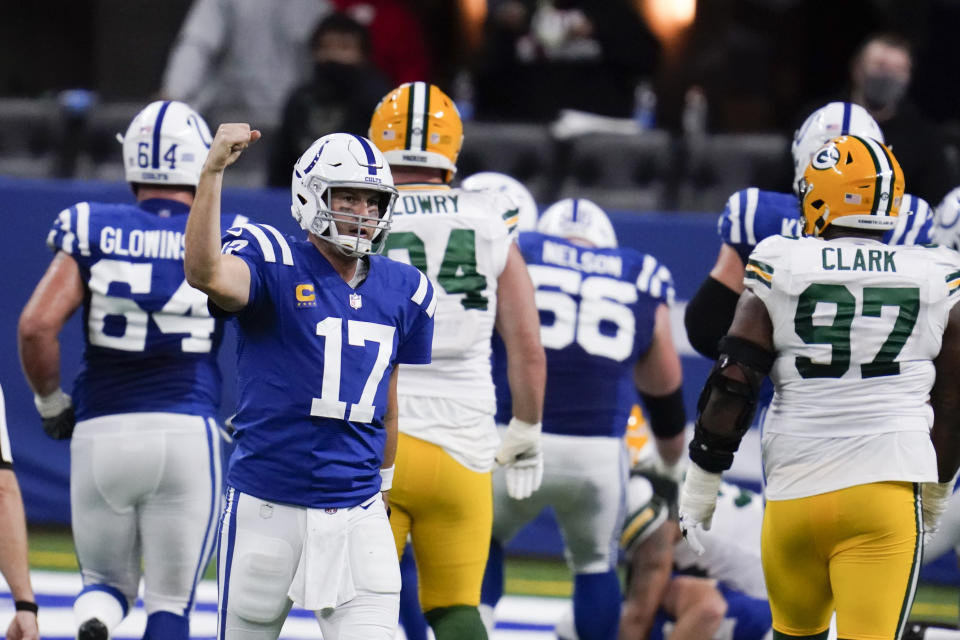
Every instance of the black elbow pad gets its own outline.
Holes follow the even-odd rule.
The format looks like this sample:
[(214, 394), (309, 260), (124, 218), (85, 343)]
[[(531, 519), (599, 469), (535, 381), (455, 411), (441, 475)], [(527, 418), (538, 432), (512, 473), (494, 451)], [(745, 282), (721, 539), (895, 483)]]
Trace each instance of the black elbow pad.
[[(689, 449), (691, 459), (707, 471), (718, 473), (729, 468), (743, 435), (749, 427), (754, 415), (761, 384), (773, 366), (776, 354), (750, 341), (732, 336), (726, 336), (720, 342), (720, 355), (709, 376), (698, 401), (698, 417), (696, 423), (694, 437)], [(708, 426), (704, 424), (704, 415), (712, 401), (724, 406), (718, 419), (716, 408), (712, 409), (711, 422)], [(741, 381), (725, 375), (726, 369), (736, 366), (746, 380)]]

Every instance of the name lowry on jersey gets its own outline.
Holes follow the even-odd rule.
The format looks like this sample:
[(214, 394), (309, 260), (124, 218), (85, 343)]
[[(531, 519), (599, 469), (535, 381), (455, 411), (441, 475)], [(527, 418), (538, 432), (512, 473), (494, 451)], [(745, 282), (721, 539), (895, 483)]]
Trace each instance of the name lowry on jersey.
[(103, 254), (111, 254), (121, 256), (183, 260), (184, 252), (184, 235), (181, 231), (167, 230), (146, 230), (136, 229), (128, 230), (106, 226), (101, 230), (99, 248)]
[(622, 273), (622, 260), (620, 256), (601, 254), (583, 250), (579, 251), (575, 248), (567, 245), (556, 243), (547, 240), (543, 242), (542, 258), (545, 263), (555, 264), (591, 273), (599, 273), (619, 277)]
[(400, 195), (394, 209), (394, 215), (418, 214), (459, 213), (459, 195), (451, 193), (439, 193), (433, 194), (420, 193), (408, 195)]
[(872, 271), (893, 272), (897, 271), (894, 259), (896, 251), (874, 249), (866, 250), (857, 248), (851, 259), (849, 246), (845, 255), (843, 247), (823, 247), (822, 252), (822, 269), (827, 270), (850, 271)]

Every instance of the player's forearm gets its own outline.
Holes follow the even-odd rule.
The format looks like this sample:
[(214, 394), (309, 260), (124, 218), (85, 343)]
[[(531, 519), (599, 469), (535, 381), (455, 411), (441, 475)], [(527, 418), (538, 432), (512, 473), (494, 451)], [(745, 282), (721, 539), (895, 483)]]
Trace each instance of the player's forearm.
[(18, 347), (22, 370), (29, 385), (35, 394), (41, 396), (46, 396), (53, 392), (60, 387), (60, 355), (59, 340), (56, 334), (42, 334), (34, 333), (24, 336), (21, 332), (18, 336)]
[(632, 566), (629, 583), (622, 611), (619, 638), (623, 640), (633, 640), (647, 637), (651, 629), (658, 609), (667, 590), (672, 570), (673, 546), (676, 535), (676, 527), (671, 521), (662, 525), (641, 544), (632, 550), (629, 555)]
[(30, 301), (21, 316), (18, 326), (18, 349), (22, 370), (29, 385), (36, 395), (46, 396), (60, 387), (60, 361), (59, 326), (52, 326), (33, 312), (33, 300)]
[(396, 455), (398, 440), (398, 417), (397, 394), (397, 386), (399, 371), (399, 367), (397, 364), (392, 371), (388, 391), (388, 401), (385, 413), (384, 420), (386, 435), (382, 467), (386, 469), (394, 465)]
[(0, 470), (0, 538), (3, 542), (0, 546), (0, 571), (8, 583), (14, 600), (34, 601), (34, 594), (30, 582), (25, 518), (21, 494), (15, 477), (12, 470)]
[(512, 397), (512, 413), (514, 417), (532, 424), (542, 422), (543, 402), (546, 377), (546, 361), (544, 351), (537, 340), (535, 344), (525, 347), (521, 353), (508, 353), (508, 380)]
[(935, 416), (930, 434), (937, 456), (939, 482), (947, 482), (953, 478), (960, 464), (960, 392), (957, 388), (955, 372), (960, 368), (960, 307), (954, 306), (950, 312), (941, 345), (940, 353), (934, 361), (935, 381), (930, 393), (930, 402)]
[(187, 281), (192, 286), (208, 293), (217, 280), (221, 264), (220, 242), (221, 238), (220, 217), (223, 170), (212, 170), (205, 166), (201, 174), (186, 226), (185, 237), (184, 269)]

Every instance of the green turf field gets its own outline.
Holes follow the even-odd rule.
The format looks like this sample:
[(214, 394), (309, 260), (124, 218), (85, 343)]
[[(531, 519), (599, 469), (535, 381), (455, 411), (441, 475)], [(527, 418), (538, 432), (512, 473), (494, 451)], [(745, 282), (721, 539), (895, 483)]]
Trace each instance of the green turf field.
[[(506, 592), (512, 594), (563, 597), (570, 597), (572, 589), (571, 574), (562, 560), (521, 558), (508, 558), (506, 569)], [(69, 530), (65, 528), (31, 527), (29, 532), (30, 560), (32, 568), (50, 570), (77, 571), (78, 567)], [(927, 584), (920, 584), (910, 619), (929, 623), (955, 624), (960, 614), (960, 588)], [(211, 562), (204, 577), (211, 579), (216, 577), (215, 562)]]

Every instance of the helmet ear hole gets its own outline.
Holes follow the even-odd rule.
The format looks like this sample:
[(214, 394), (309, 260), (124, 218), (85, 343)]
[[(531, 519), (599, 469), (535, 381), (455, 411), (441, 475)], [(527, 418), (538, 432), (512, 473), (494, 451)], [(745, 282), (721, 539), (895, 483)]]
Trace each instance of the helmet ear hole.
[(848, 151), (846, 159), (846, 164), (850, 164), (854, 161), (852, 153)]
[(307, 204), (307, 200), (300, 194), (296, 194), (296, 195), (302, 205), (306, 205)]
[(813, 208), (817, 210), (821, 209), (823, 206), (824, 202), (822, 199), (818, 199), (816, 200), (815, 200), (810, 203)]

